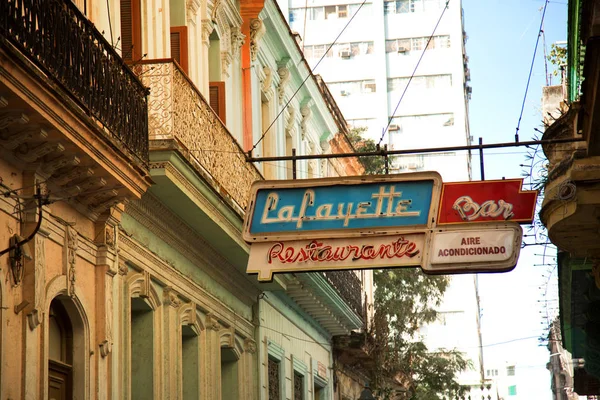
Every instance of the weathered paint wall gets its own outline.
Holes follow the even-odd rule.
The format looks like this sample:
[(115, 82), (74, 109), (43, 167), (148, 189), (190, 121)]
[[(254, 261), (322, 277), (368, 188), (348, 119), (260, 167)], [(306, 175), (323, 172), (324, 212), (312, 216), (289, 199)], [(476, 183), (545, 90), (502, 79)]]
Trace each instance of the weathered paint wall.
[(331, 347), (327, 335), (313, 323), (309, 321), (309, 317), (301, 314), (298, 310), (272, 292), (268, 292), (259, 302), (259, 325), (258, 333), (260, 368), (260, 392), (259, 399), (268, 400), (268, 380), (267, 357), (272, 357), (276, 359), (282, 364), (283, 379), (284, 399), (292, 399), (294, 370), (305, 375), (305, 398), (313, 398), (313, 390), (318, 361), (327, 367), (326, 386), (324, 390), (324, 400), (332, 399), (333, 381), (331, 370)]

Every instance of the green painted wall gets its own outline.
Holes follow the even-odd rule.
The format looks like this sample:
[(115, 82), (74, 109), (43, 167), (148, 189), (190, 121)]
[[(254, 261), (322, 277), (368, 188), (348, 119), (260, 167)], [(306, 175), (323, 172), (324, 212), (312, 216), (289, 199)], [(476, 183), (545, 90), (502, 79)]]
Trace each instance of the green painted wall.
[(124, 214), (122, 218), (121, 225), (125, 231), (159, 257), (167, 262), (174, 269), (190, 279), (233, 310), (242, 317), (251, 321), (251, 307), (244, 303), (234, 295), (219, 284), (204, 270), (202, 265), (195, 265), (189, 260), (158, 237), (134, 219), (129, 214)]

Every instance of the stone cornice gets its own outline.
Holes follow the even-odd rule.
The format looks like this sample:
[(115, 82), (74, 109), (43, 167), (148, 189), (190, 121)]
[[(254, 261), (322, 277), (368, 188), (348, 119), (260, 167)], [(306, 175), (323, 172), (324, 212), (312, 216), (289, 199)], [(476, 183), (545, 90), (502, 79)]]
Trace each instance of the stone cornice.
[[(175, 288), (180, 295), (194, 302), (203, 313), (211, 313), (220, 320), (236, 326), (240, 334), (244, 337), (252, 337), (254, 326), (250, 321), (245, 319), (226, 305), (213, 295), (201, 287), (190, 278), (182, 274), (141, 244), (134, 239), (125, 235), (121, 231), (120, 240), (120, 256), (123, 262), (129, 263), (143, 268), (151, 274), (153, 280), (160, 285), (165, 287), (169, 286)], [(256, 301), (255, 297), (252, 301)]]
[(256, 298), (258, 292), (245, 276), (241, 273), (220, 254), (211, 247), (209, 243), (151, 194), (146, 194), (141, 201), (134, 201), (127, 205), (126, 212), (166, 243), (178, 251), (195, 265), (202, 265), (208, 274), (223, 287), (231, 292), (244, 302), (251, 301)]

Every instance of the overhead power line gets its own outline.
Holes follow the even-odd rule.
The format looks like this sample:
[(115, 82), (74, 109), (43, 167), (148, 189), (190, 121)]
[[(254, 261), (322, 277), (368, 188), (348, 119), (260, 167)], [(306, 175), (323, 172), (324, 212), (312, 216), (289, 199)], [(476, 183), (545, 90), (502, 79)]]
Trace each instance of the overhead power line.
[(524, 96), (516, 129), (515, 135), (515, 139), (518, 143), (519, 139), (519, 131), (527, 96), (532, 74), (535, 62), (535, 59), (540, 39), (543, 33), (543, 26), (546, 12), (549, 1), (550, 0), (546, 0), (544, 6), (543, 10), (540, 24), (532, 58), (526, 86)]
[(431, 34), (428, 39), (427, 43), (420, 56), (410, 77), (392, 114), (388, 119), (388, 123), (384, 129), (377, 145), (380, 146), (385, 134), (388, 130), (391, 123), (409, 87), (411, 82), (414, 77), (422, 59), (428, 49), (430, 44), (441, 21), (448, 7), (450, 0), (447, 0), (440, 16)]
[(359, 7), (346, 24), (315, 65), (312, 69), (304, 79), (299, 86), (286, 103), (281, 109), (275, 118), (264, 131), (261, 136), (253, 146), (249, 152), (250, 155), (253, 150), (257, 147), (264, 138), (274, 124), (279, 118), (287, 108), (287, 107), (295, 97), (296, 95), (304, 85), (309, 78), (313, 76), (313, 72), (327, 55), (331, 48), (336, 44), (338, 40), (346, 29), (356, 16), (366, 2), (368, 0), (363, 0)]

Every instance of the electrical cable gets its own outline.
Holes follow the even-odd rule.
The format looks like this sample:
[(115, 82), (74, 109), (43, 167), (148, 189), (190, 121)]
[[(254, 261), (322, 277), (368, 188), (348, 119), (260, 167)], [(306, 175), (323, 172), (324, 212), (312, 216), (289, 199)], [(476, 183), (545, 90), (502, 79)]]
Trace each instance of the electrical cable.
[(411, 82), (415, 75), (420, 63), (429, 47), (430, 43), (431, 42), (440, 23), (445, 13), (448, 8), (450, 0), (447, 0), (445, 5), (439, 18), (435, 26), (431, 35), (430, 35), (426, 45), (421, 54), (410, 77), (392, 114), (389, 118), (386, 126), (383, 131), (378, 143), (378, 146), (380, 146), (386, 133), (387, 133), (390, 125), (408, 89)]
[(520, 126), (523, 114), (529, 87), (534, 66), (537, 52), (538, 45), (543, 32), (543, 25), (548, 4), (550, 0), (545, 0), (545, 2), (541, 19), (540, 26), (534, 49), (532, 60), (529, 72), (524, 96), (520, 113), (516, 129), (515, 136), (515, 141), (519, 142), (518, 141)]
[(309, 78), (313, 76), (313, 73), (326, 56), (331, 49), (337, 42), (338, 40), (366, 2), (368, 0), (363, 0), (359, 7), (346, 24), (315, 65), (312, 69), (304, 79), (296, 90), (285, 104), (281, 109), (275, 118), (270, 124), (257, 141), (252, 147), (249, 152), (250, 155), (252, 152), (264, 138), (274, 124), (279, 118), (287, 108), (296, 95), (304, 85)]

